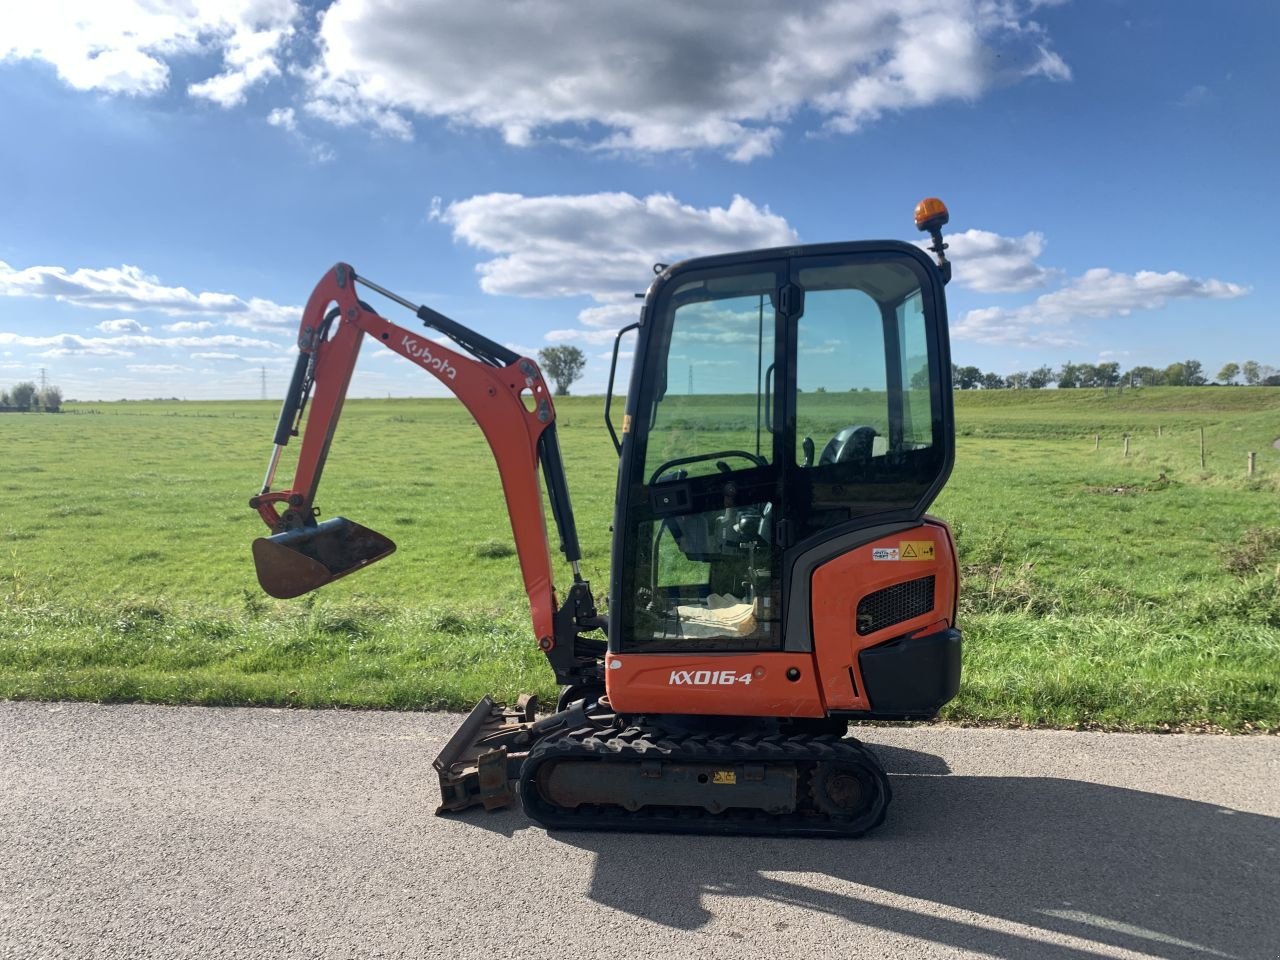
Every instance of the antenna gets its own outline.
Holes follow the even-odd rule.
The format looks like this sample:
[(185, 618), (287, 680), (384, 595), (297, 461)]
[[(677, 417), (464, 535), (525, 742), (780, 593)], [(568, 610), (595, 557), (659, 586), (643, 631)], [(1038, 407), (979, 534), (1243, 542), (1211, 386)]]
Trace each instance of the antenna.
[(48, 389), (46, 369), (42, 367), (40, 372), (41, 388), (42, 395)]
[(265, 400), (267, 399), (266, 375), (266, 369), (264, 364), (261, 368), (261, 395), (260, 399)]

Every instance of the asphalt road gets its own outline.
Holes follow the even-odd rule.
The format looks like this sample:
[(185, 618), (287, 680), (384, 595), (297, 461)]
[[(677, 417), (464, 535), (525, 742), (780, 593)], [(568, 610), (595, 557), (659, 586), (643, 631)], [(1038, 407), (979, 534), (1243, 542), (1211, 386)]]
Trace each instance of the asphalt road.
[(894, 778), (895, 800), (885, 827), (858, 842), (572, 833), (549, 835), (515, 810), (436, 819), (432, 759), (459, 717), (444, 715), (0, 703), (0, 958), (159, 957), (756, 958), (1022, 957), (1049, 960), (1104, 957), (1277, 958), (1280, 945), (1280, 738), (1116, 735), (927, 728), (863, 730)]

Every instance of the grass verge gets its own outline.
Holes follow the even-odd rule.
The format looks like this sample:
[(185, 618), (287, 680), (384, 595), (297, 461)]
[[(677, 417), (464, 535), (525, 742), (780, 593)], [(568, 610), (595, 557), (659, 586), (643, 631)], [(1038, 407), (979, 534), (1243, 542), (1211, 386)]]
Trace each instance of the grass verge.
[(163, 603), (127, 603), (70, 609), (60, 604), (26, 603), (0, 608), (0, 696), (12, 699), (66, 699), (177, 704), (416, 709), (459, 709), (470, 706), (487, 692), (510, 698), (529, 689), (553, 697), (554, 687), (542, 656), (527, 639), (527, 617), (511, 611), (388, 608), (371, 602), (312, 606), (234, 615), (206, 612)]
[[(486, 693), (508, 701), (527, 691), (552, 702), (556, 692), (549, 670), (532, 643), (525, 612), (517, 608), (416, 609), (362, 602), (217, 614), (167, 604), (127, 603), (86, 608), (29, 602), (0, 607), (0, 697), (178, 704), (467, 710)], [(1156, 610), (1108, 614), (1040, 611), (1032, 584), (992, 593), (974, 580), (964, 599), (965, 661), (961, 695), (943, 711), (943, 720), (978, 724), (1114, 730), (1210, 729), (1237, 732), (1280, 732), (1280, 607), (1275, 576), (1259, 573), (1183, 618)]]

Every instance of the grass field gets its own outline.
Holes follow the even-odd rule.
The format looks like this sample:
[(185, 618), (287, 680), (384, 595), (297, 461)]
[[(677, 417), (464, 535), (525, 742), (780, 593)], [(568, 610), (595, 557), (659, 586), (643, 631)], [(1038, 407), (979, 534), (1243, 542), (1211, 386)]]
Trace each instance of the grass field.
[[(0, 477), (0, 697), (368, 707), (466, 707), (484, 693), (552, 692), (550, 672), (535, 649), (495, 467), (482, 437), (460, 405), (450, 400), (387, 400), (348, 403), (317, 502), (328, 516), (342, 514), (392, 536), (400, 547), (394, 557), (299, 601), (275, 602), (258, 591), (247, 546), (265, 529), (246, 503), (266, 468), (276, 403), (76, 403), (60, 415), (0, 415), (8, 468)], [(1261, 388), (1154, 388), (1117, 394), (1091, 390), (978, 392), (957, 394), (958, 456), (954, 477), (932, 512), (954, 523), (964, 569), (961, 625), (966, 631), (964, 688), (944, 715), (952, 720), (1118, 728), (1204, 727), (1280, 730), (1280, 450), (1280, 390)], [(558, 404), (561, 438), (589, 576), (605, 593), (616, 456), (600, 420), (600, 398), (570, 398)], [(1258, 452), (1255, 477), (1244, 477), (1247, 451)], [(1200, 467), (1200, 428), (1207, 439), (1206, 467)]]

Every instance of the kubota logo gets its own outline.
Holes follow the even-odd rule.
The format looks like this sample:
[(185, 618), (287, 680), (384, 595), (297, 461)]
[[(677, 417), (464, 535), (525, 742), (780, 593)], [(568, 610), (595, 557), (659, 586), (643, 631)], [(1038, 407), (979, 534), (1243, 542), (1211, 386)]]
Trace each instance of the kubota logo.
[(735, 683), (751, 684), (754, 675), (749, 672), (738, 674), (732, 670), (713, 671), (702, 670), (698, 671), (672, 671), (669, 680), (669, 685), (731, 685)]
[(433, 356), (428, 346), (424, 343), (406, 335), (403, 339), (402, 345), (406, 352), (425, 366), (452, 380), (456, 378), (457, 371), (445, 359)]

